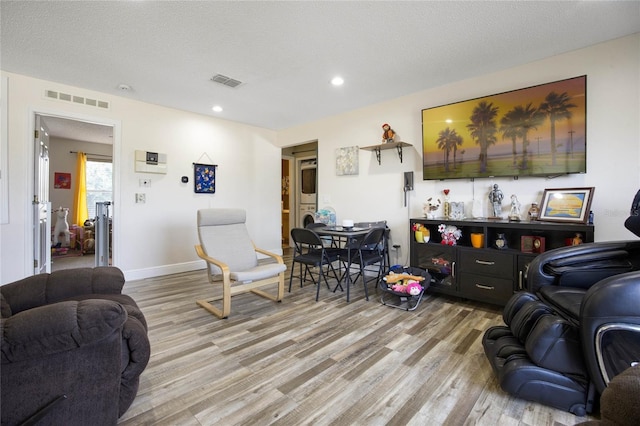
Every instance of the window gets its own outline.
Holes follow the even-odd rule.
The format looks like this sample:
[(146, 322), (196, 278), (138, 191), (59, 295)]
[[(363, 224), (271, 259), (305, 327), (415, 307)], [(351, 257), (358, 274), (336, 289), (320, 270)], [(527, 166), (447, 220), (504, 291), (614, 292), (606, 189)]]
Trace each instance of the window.
[(108, 162), (92, 161), (88, 160), (86, 164), (87, 207), (89, 212), (89, 218), (96, 218), (96, 202), (112, 201), (112, 163)]

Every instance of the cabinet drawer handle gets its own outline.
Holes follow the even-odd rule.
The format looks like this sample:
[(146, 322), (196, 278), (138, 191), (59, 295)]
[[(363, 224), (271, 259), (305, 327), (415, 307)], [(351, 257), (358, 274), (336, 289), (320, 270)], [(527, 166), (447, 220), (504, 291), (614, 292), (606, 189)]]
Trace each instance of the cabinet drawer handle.
[(475, 284), (476, 287), (485, 290), (494, 290), (495, 288), (496, 287), (490, 286), (488, 286), (479, 284)]
[(475, 260), (475, 263), (483, 265), (492, 266), (490, 265), (495, 265), (495, 262), (493, 261), (491, 261), (477, 260), (479, 259)]

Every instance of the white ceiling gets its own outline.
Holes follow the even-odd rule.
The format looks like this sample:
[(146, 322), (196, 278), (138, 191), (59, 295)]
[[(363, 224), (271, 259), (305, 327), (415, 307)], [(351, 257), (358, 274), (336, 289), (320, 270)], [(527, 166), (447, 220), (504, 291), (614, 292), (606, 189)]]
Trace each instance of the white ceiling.
[[(4, 1), (0, 2), (1, 24), (1, 66), (3, 70), (119, 96), (272, 129), (282, 129), (434, 87), (526, 63), (640, 31), (640, 1), (408, 1), (283, 1), (197, 1)], [(214, 74), (222, 74), (242, 82), (236, 89), (209, 81)], [(342, 87), (331, 87), (329, 80), (339, 74), (347, 81)], [(215, 114), (210, 108), (217, 103), (225, 110)], [(132, 87), (128, 92), (118, 88), (122, 83)]]

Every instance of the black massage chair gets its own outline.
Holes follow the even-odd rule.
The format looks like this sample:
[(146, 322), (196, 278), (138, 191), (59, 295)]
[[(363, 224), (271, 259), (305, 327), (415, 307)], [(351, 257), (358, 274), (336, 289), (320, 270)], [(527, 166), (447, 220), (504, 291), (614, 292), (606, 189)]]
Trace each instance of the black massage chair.
[[(514, 294), (503, 310), (504, 326), (490, 327), (483, 336), (484, 350), (503, 390), (514, 396), (565, 410), (580, 416), (595, 410), (594, 404), (611, 379), (628, 368), (640, 362), (640, 240), (633, 241), (599, 242), (554, 249), (537, 256), (530, 264), (527, 274), (527, 290)], [(633, 201), (630, 217), (624, 222), (627, 228), (640, 237), (640, 190)]]

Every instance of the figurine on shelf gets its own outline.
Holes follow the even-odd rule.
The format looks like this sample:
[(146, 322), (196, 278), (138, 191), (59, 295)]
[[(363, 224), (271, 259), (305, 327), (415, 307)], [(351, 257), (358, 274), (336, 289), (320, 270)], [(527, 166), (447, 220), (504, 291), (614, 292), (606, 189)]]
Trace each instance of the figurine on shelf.
[(492, 204), (493, 210), (493, 218), (501, 218), (502, 203), (504, 196), (503, 192), (499, 188), (497, 184), (494, 184), (492, 190), (489, 194), (489, 199)]
[(426, 217), (430, 219), (435, 219), (435, 212), (440, 208), (441, 204), (441, 200), (437, 198), (433, 197), (429, 197), (424, 205), (423, 210)]
[(382, 125), (383, 131), (382, 139), (382, 143), (390, 143), (394, 142), (395, 133), (393, 129), (391, 129), (389, 124), (386, 123)]
[(504, 250), (508, 248), (508, 246), (506, 238), (504, 233), (498, 233), (496, 239), (494, 243), (494, 247), (500, 250)]
[(537, 203), (532, 203), (530, 208), (528, 212), (529, 218), (530, 221), (534, 221), (537, 220), (540, 212), (540, 208), (539, 208)]
[(512, 194), (511, 197), (511, 208), (509, 216), (509, 221), (514, 221), (519, 222), (520, 220), (520, 216), (521, 212), (520, 209), (521, 205), (517, 198), (516, 194)]
[(572, 240), (572, 244), (573, 246), (582, 244), (582, 237), (580, 233), (576, 233)]

